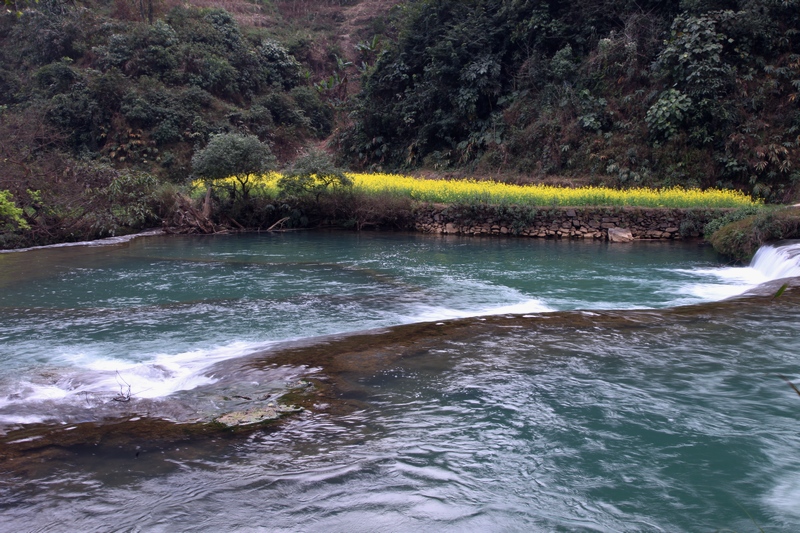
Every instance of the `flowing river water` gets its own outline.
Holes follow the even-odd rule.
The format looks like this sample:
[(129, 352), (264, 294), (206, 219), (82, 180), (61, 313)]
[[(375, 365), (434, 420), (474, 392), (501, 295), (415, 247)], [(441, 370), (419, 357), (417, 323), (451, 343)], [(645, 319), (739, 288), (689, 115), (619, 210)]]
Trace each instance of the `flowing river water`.
[[(0, 254), (0, 531), (587, 531), (797, 531), (800, 525), (800, 396), (785, 380), (800, 384), (800, 289), (793, 286), (774, 298), (785, 279), (800, 276), (797, 243), (762, 248), (750, 267), (724, 265), (710, 248), (698, 243), (635, 242), (628, 244), (527, 239), (472, 238), (373, 233), (311, 232), (204, 237), (150, 236), (109, 245), (59, 247)], [(225, 428), (221, 415), (290, 402), (306, 408), (270, 423)]]

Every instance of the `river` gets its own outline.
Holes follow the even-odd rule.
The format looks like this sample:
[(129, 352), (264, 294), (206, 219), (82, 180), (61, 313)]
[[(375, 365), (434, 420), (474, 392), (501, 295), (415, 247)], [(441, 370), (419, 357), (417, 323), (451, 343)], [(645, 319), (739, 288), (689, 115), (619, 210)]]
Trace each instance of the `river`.
[[(796, 243), (762, 248), (751, 266), (725, 265), (710, 248), (698, 242), (637, 242), (626, 244), (558, 240), (450, 237), (384, 233), (299, 232), (202, 237), (150, 236), (113, 244), (57, 247), (0, 254), (0, 528), (4, 531), (687, 531), (794, 531), (800, 523), (800, 397), (785, 380), (800, 384), (800, 291), (793, 287), (775, 298), (783, 279), (800, 276)], [(225, 414), (283, 402), (305, 407), (273, 423), (227, 428), (213, 422)]]

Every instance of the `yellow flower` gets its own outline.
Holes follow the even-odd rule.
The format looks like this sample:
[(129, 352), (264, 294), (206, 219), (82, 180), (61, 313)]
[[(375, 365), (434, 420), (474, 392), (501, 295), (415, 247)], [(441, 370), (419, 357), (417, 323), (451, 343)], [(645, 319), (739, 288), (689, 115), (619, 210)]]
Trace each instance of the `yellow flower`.
[(492, 181), (460, 180), (428, 180), (399, 175), (370, 173), (372, 174), (351, 174), (356, 188), (367, 193), (391, 192), (408, 196), (417, 201), (440, 203), (466, 203), (513, 204), (531, 206), (628, 206), (651, 207), (736, 207), (756, 204), (752, 198), (738, 191), (715, 189), (702, 190), (677, 187), (662, 189), (639, 188), (620, 190), (603, 187), (591, 187), (569, 188), (544, 185), (515, 185)]
[[(510, 204), (536, 207), (563, 206), (579, 207), (586, 206), (623, 206), (680, 208), (695, 207), (723, 208), (748, 206), (762, 203), (739, 191), (726, 189), (685, 189), (678, 186), (664, 189), (636, 188), (622, 190), (590, 186), (575, 188), (558, 187), (546, 185), (516, 185), (487, 180), (438, 180), (420, 179), (402, 175), (377, 173), (347, 173), (353, 180), (355, 190), (368, 194), (394, 194), (411, 198), (416, 201), (448, 204), (457, 203)], [(280, 175), (274, 172), (264, 175), (250, 175), (249, 179), (253, 186), (251, 194), (275, 197), (279, 192), (277, 185)], [(234, 185), (234, 178), (216, 181), (218, 185)], [(200, 189), (205, 188), (203, 182), (197, 181), (192, 185)]]

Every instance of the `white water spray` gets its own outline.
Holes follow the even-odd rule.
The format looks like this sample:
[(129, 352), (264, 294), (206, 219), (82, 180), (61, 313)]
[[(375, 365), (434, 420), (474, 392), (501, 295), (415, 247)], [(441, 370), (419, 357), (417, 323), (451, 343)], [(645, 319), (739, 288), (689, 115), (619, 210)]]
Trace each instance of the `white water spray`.
[[(800, 242), (789, 242), (777, 246), (769, 245), (762, 246), (756, 253), (749, 266), (745, 267), (709, 268), (688, 270), (682, 271), (693, 276), (700, 275), (715, 279), (714, 283), (702, 282), (692, 282), (683, 287), (680, 292), (703, 301), (714, 301), (737, 296), (762, 284), (779, 279), (800, 276)], [(681, 303), (695, 303), (689, 300)]]
[(789, 277), (800, 277), (800, 242), (794, 242), (792, 243), (783, 245), (776, 247), (770, 245), (762, 246), (752, 259), (750, 267), (764, 276), (765, 281), (769, 281)]

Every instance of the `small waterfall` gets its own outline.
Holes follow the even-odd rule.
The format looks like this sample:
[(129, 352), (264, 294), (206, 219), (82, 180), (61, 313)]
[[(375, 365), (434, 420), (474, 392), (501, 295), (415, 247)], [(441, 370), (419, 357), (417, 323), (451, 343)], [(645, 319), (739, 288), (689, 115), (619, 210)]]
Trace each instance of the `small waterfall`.
[(777, 246), (766, 245), (761, 247), (752, 259), (750, 267), (762, 274), (769, 280), (800, 276), (800, 242), (796, 241)]

